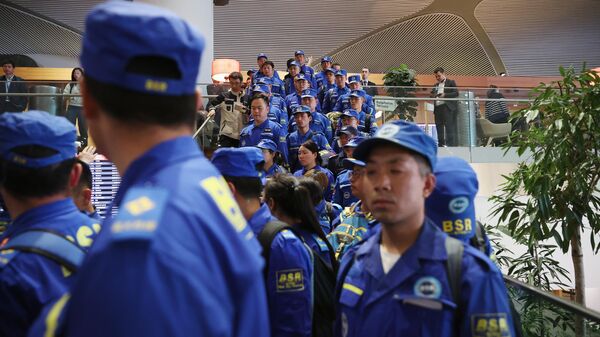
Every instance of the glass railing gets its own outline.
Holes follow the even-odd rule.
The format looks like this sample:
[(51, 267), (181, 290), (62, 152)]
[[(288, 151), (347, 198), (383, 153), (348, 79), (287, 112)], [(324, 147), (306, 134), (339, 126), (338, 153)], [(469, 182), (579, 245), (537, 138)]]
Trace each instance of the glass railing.
[[(434, 113), (437, 105), (443, 104), (455, 106), (456, 123), (454, 128), (455, 136), (452, 142), (446, 142), (446, 147), (440, 148), (441, 154), (448, 153), (460, 156), (472, 162), (506, 161), (513, 162), (514, 158), (505, 159), (503, 151), (499, 147), (505, 140), (509, 133), (527, 129), (526, 123), (492, 123), (488, 119), (493, 109), (506, 111), (510, 113), (527, 107), (531, 99), (531, 88), (499, 88), (494, 97), (505, 97), (500, 99), (488, 97), (489, 88), (474, 88), (458, 87), (459, 96), (455, 98), (430, 98), (433, 87), (369, 87), (364, 89), (373, 96), (377, 124), (380, 126), (388, 121), (400, 118), (410, 114), (413, 121), (421, 126), (430, 135), (438, 141), (438, 133)], [(10, 97), (26, 96), (28, 100), (28, 109), (44, 110), (57, 115), (65, 115), (66, 100), (79, 95), (62, 92), (69, 81), (37, 81), (33, 82), (23, 82), (26, 86), (26, 92), (14, 93), (0, 93), (0, 100)], [(209, 152), (216, 147), (219, 129), (214, 120), (206, 120), (206, 113), (198, 112), (196, 139), (205, 151)], [(227, 86), (207, 84), (198, 84), (198, 89), (202, 92), (204, 105), (221, 91), (228, 90)], [(405, 112), (407, 106), (413, 113)], [(6, 85), (3, 81), (0, 85)]]
[(600, 313), (594, 311), (570, 301), (542, 291), (532, 286), (507, 276), (504, 276), (505, 283), (516, 312), (518, 317), (515, 323), (520, 326), (524, 337), (600, 337)]

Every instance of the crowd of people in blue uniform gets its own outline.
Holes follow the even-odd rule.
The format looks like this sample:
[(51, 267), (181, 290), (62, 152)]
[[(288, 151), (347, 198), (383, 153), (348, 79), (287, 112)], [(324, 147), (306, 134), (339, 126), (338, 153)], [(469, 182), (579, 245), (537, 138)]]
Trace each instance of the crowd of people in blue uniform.
[(195, 83), (205, 40), (181, 18), (147, 3), (109, 2), (95, 7), (86, 19), (81, 61), (87, 76), (80, 82), (86, 120), (97, 149), (116, 165), (122, 180), (112, 206), (118, 209), (117, 215), (98, 220), (89, 203), (89, 168), (76, 158), (76, 129), (65, 118), (38, 111), (0, 114), (0, 194), (11, 219), (0, 237), (0, 336), (517, 336), (518, 328), (500, 271), (490, 259), (491, 247), (476, 220), (474, 203), (478, 188), (477, 176), (468, 163), (456, 157), (437, 158), (437, 143), (415, 124), (398, 120), (377, 127), (371, 98), (360, 88), (360, 78), (347, 77), (347, 71), (331, 69), (331, 57), (322, 57), (322, 71), (316, 73), (304, 63), (304, 53), (299, 50), (288, 66), (289, 75), (281, 81), (266, 54), (258, 54), (259, 72), (251, 72), (249, 92), (241, 93), (242, 74), (231, 74), (232, 89), (208, 103), (209, 117), (220, 119), (220, 146), (208, 161), (191, 136), (200, 99)]

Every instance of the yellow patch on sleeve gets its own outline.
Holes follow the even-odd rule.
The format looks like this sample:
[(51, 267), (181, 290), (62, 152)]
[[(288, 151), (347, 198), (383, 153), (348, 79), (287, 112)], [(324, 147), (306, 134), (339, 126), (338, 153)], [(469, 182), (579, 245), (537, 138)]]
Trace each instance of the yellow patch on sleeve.
[(507, 313), (490, 313), (488, 314), (479, 314), (471, 316), (472, 334), (473, 337), (511, 337), (511, 331), (508, 324)]
[(301, 269), (291, 269), (289, 270), (282, 270), (276, 272), (276, 276), (277, 282), (276, 281), (277, 292), (292, 292), (301, 291), (305, 289), (304, 282), (303, 273)]

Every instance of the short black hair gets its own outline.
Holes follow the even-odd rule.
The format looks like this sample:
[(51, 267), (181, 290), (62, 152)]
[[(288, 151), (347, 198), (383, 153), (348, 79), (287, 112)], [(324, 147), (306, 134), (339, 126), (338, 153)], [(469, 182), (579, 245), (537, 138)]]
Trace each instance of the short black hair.
[(78, 189), (88, 188), (92, 189), (93, 183), (93, 176), (89, 165), (85, 162), (78, 159), (77, 158), (77, 163), (81, 164), (82, 168), (82, 172), (77, 186)]
[(269, 60), (265, 61), (261, 66), (261, 70), (265, 65), (271, 65), (274, 69), (275, 67), (275, 66), (273, 62)]
[(256, 177), (240, 177), (224, 176), (226, 181), (232, 183), (235, 187), (237, 192), (243, 197), (248, 199), (253, 198), (260, 198), (263, 189), (263, 185), (261, 179)]
[[(31, 198), (36, 198), (50, 196), (63, 192), (67, 190), (70, 174), (75, 162), (75, 158), (40, 168), (29, 168), (4, 160), (0, 160), (0, 169), (2, 173), (1, 185), (14, 197), (18, 199)], [(32, 158), (41, 158), (50, 156), (56, 154), (55, 150), (43, 146), (35, 145), (25, 145), (14, 148), (12, 151), (17, 154)]]
[(243, 82), (243, 75), (239, 72), (233, 72), (229, 74), (228, 79), (230, 82), (233, 79), (237, 79)]
[[(98, 81), (87, 75), (84, 80), (88, 92), (97, 100), (99, 105), (112, 117), (124, 123), (137, 124), (151, 124), (169, 127), (186, 124), (193, 125), (196, 117), (196, 99), (195, 94), (177, 95), (159, 95), (144, 93), (127, 89), (119, 86)], [(164, 78), (179, 79), (183, 76), (176, 63), (169, 58), (150, 56), (141, 56), (133, 59), (126, 65), (126, 72)]]
[(2, 67), (3, 66), (6, 64), (11, 64), (13, 68), (17, 67), (15, 66), (15, 62), (11, 59), (6, 59), (8, 60), (4, 60), (2, 63)]
[(436, 67), (433, 72), (434, 74), (439, 72), (441, 73), (445, 73), (444, 68), (440, 67)]
[(252, 102), (257, 99), (262, 99), (268, 107), (269, 105), (269, 97), (264, 94), (260, 93), (257, 93), (252, 96), (248, 102), (248, 106), (251, 106)]

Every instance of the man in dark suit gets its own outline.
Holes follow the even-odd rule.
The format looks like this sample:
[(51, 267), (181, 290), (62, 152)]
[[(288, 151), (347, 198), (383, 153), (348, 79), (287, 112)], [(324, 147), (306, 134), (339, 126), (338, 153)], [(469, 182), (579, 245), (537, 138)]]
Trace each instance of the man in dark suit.
[(368, 68), (364, 67), (361, 71), (361, 84), (363, 88), (369, 95), (373, 96), (377, 95), (377, 88), (372, 87), (376, 85), (376, 84), (368, 79), (370, 72)]
[[(438, 138), (438, 146), (458, 146), (457, 131), (457, 114), (458, 106), (457, 101), (441, 101), (435, 101), (434, 115)], [(437, 82), (432, 91), (431, 92), (431, 97), (442, 98), (454, 98), (458, 97), (458, 92), (455, 81), (446, 78), (443, 68), (439, 67), (434, 70), (434, 72)]]
[[(23, 83), (23, 79), (14, 75), (15, 63), (11, 60), (5, 60), (2, 65), (3, 71), (5, 75), (0, 77), (0, 92), (5, 93), (27, 93), (27, 87), (25, 83)], [(4, 96), (0, 98), (0, 113), (9, 112), (22, 112), (26, 108), (28, 101), (27, 96)]]

